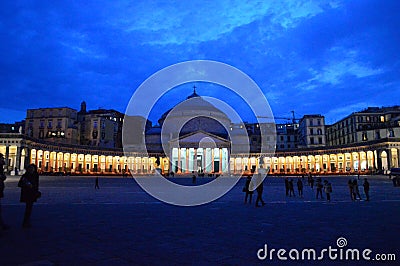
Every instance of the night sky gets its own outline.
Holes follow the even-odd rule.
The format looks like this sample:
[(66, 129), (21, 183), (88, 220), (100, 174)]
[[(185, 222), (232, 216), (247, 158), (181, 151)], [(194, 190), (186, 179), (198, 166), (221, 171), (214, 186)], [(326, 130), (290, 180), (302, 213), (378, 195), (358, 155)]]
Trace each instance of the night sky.
[[(369, 106), (387, 106), (400, 104), (400, 4), (399, 0), (389, 1), (227, 1), (41, 1), (0, 1), (0, 49), (1, 89), (0, 122), (13, 122), (25, 119), (27, 108), (56, 107), (66, 106), (79, 109), (81, 101), (86, 100), (89, 109), (110, 108), (123, 112), (136, 88), (152, 74), (170, 65), (189, 60), (203, 59), (219, 61), (234, 66), (249, 75), (264, 92), (275, 115), (290, 118), (292, 109), (298, 117), (307, 114), (324, 114), (328, 123), (332, 123), (355, 111), (359, 111)], [(155, 123), (161, 114), (191, 94), (193, 84), (186, 84), (170, 92), (162, 98), (153, 111), (150, 119)], [(227, 95), (224, 89), (196, 82), (197, 93), (225, 100)], [(236, 106), (244, 120), (252, 120), (245, 107), (233, 98), (226, 101), (231, 105)]]

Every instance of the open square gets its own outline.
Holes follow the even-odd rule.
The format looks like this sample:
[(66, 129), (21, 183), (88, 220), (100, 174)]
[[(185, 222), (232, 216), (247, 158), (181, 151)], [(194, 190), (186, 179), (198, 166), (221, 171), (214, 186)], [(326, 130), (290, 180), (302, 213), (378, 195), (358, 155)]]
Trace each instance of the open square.
[[(268, 177), (264, 182), (264, 199), (267, 206), (255, 208), (255, 194), (251, 204), (244, 204), (244, 178), (229, 192), (220, 199), (205, 205), (194, 207), (179, 207), (166, 204), (152, 198), (143, 191), (132, 178), (100, 178), (98, 191), (94, 189), (95, 179), (91, 177), (65, 177), (41, 176), (40, 189), (43, 195), (33, 207), (32, 228), (22, 229), (23, 205), (19, 201), (19, 190), (16, 177), (9, 177), (6, 182), (5, 197), (2, 201), (4, 219), (11, 226), (10, 230), (2, 232), (0, 239), (0, 257), (3, 265), (178, 265), (280, 265), (284, 263), (306, 265), (314, 264), (351, 265), (365, 265), (370, 262), (361, 259), (357, 261), (331, 260), (326, 256), (323, 260), (293, 260), (281, 261), (275, 256), (272, 261), (267, 259), (263, 261), (257, 258), (257, 251), (267, 244), (269, 249), (296, 249), (313, 248), (318, 251), (329, 246), (337, 249), (336, 240), (343, 236), (347, 241), (347, 248), (372, 249), (371, 258), (376, 254), (394, 254), (398, 260), (400, 205), (399, 188), (394, 186), (387, 176), (367, 176), (371, 186), (371, 201), (351, 201), (346, 181), (354, 176), (321, 177), (333, 184), (332, 202), (315, 199), (315, 190), (306, 185), (304, 189), (304, 198), (294, 197), (285, 197), (284, 178)], [(174, 178), (177, 183), (191, 185), (191, 178)], [(207, 182), (211, 178), (197, 178), (197, 185)], [(362, 175), (359, 182), (361, 196), (365, 199), (361, 185)], [(397, 260), (384, 263), (398, 264)]]

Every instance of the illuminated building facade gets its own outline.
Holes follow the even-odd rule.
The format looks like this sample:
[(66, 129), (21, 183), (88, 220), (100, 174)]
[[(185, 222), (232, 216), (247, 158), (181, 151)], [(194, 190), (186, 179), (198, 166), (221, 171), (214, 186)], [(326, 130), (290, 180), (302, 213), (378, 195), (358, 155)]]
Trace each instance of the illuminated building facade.
[[(164, 173), (189, 174), (193, 171), (206, 174), (238, 174), (256, 172), (259, 167), (269, 168), (271, 174), (297, 174), (311, 172), (315, 174), (349, 173), (359, 171), (363, 173), (387, 170), (400, 165), (400, 134), (396, 108), (375, 115), (380, 126), (368, 128), (363, 122), (369, 115), (369, 122), (377, 120), (365, 112), (356, 113), (349, 116), (331, 126), (325, 126), (324, 117), (320, 115), (306, 115), (299, 122), (299, 128), (280, 128), (276, 125), (277, 138), (270, 136), (264, 140), (266, 145), (287, 145), (273, 153), (260, 153), (261, 136), (258, 124), (235, 124), (223, 113), (194, 92), (188, 99), (188, 105), (184, 102), (175, 108), (166, 112), (159, 120), (160, 126), (151, 127), (149, 120), (140, 117), (140, 123), (146, 123), (145, 142), (148, 148), (148, 153), (124, 152), (115, 142), (109, 146), (101, 144), (101, 139), (107, 139), (107, 135), (103, 137), (103, 124), (107, 129), (107, 121), (111, 121), (110, 139), (117, 140), (123, 120), (120, 114), (107, 110), (86, 111), (86, 105), (81, 106), (79, 113), (69, 108), (45, 108), (29, 110), (26, 122), (26, 133), (0, 133), (0, 152), (5, 155), (7, 163), (6, 169), (12, 174), (23, 172), (27, 163), (35, 163), (42, 172), (59, 172), (75, 174), (120, 174), (130, 171), (135, 175), (144, 175), (153, 174), (158, 167)], [(355, 142), (344, 142), (336, 140), (343, 137), (341, 132), (347, 132), (346, 122), (361, 131), (353, 132)], [(250, 153), (231, 152), (231, 143), (235, 139), (237, 143), (250, 143)], [(53, 130), (67, 133), (63, 142), (53, 136), (45, 138)], [(241, 134), (234, 135), (240, 129), (245, 129), (248, 134), (244, 140)], [(183, 117), (186, 123), (178, 127), (178, 120)], [(372, 133), (376, 134), (379, 129), (380, 138), (374, 138)], [(367, 139), (363, 140), (363, 132), (370, 134)], [(169, 124), (167, 128), (161, 130), (162, 124)], [(286, 136), (280, 143), (281, 136)], [(218, 122), (212, 118), (218, 117)]]

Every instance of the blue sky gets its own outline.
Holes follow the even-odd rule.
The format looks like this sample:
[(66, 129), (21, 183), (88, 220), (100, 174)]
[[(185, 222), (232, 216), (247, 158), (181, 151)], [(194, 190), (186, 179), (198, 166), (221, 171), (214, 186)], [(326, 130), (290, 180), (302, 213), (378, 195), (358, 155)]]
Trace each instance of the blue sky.
[[(292, 109), (299, 116), (318, 113), (326, 116), (326, 122), (331, 123), (353, 112), (372, 106), (399, 105), (400, 91), (400, 1), (230, 1), (226, 0), (212, 1), (44, 1), (1, 1), (0, 6), (0, 71), (1, 96), (0, 122), (12, 122), (24, 119), (27, 108), (54, 107), (66, 106), (78, 109), (81, 101), (86, 100), (89, 109), (112, 108), (124, 112), (130, 98), (137, 87), (152, 74), (165, 67), (183, 61), (201, 59), (220, 61), (240, 69), (252, 78), (264, 92), (275, 115), (290, 117)], [(164, 96), (150, 118), (154, 123), (162, 113), (192, 93), (192, 85), (188, 84)], [(197, 90), (199, 94), (225, 99), (226, 93), (215, 86), (201, 88), (201, 83)], [(251, 115), (238, 103), (238, 108), (244, 120), (251, 120)], [(229, 104), (235, 106), (235, 99), (230, 99)]]

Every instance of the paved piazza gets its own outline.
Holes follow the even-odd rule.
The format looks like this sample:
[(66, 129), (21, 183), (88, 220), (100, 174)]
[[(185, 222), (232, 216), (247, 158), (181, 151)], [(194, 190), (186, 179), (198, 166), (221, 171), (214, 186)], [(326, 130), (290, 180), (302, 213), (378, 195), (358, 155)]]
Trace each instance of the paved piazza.
[[(285, 197), (284, 179), (275, 177), (268, 177), (264, 186), (264, 199), (267, 205), (259, 209), (254, 206), (255, 194), (252, 205), (244, 205), (244, 178), (228, 193), (217, 201), (197, 207), (177, 207), (157, 201), (143, 191), (132, 178), (100, 178), (100, 190), (94, 190), (94, 177), (57, 177), (41, 176), (40, 188), (43, 196), (34, 207), (32, 217), (32, 229), (21, 229), (24, 207), (19, 201), (18, 177), (9, 177), (6, 182), (5, 197), (2, 201), (4, 220), (11, 225), (11, 230), (0, 232), (0, 265), (218, 265), (281, 265), (285, 264), (298, 265), (366, 265), (367, 261), (330, 260), (327, 253), (322, 261), (297, 260), (280, 261), (274, 252), (272, 261), (268, 258), (262, 261), (257, 258), (257, 253), (266, 243), (269, 249), (285, 249), (287, 258), (290, 250), (312, 248), (318, 252), (330, 246), (338, 248), (337, 241), (341, 236), (347, 240), (347, 248), (363, 250), (367, 248), (373, 250), (369, 257), (374, 258), (375, 254), (395, 254), (397, 260), (386, 264), (399, 265), (400, 255), (400, 187), (393, 187), (392, 182), (385, 176), (369, 177), (371, 188), (371, 201), (351, 201), (347, 186), (348, 177), (325, 177), (333, 184), (332, 203), (315, 199), (315, 191), (306, 185), (304, 189), (304, 198)], [(177, 183), (191, 185), (191, 178), (174, 178)], [(197, 184), (208, 182), (210, 178), (197, 178)], [(361, 196), (365, 197), (360, 185)]]

